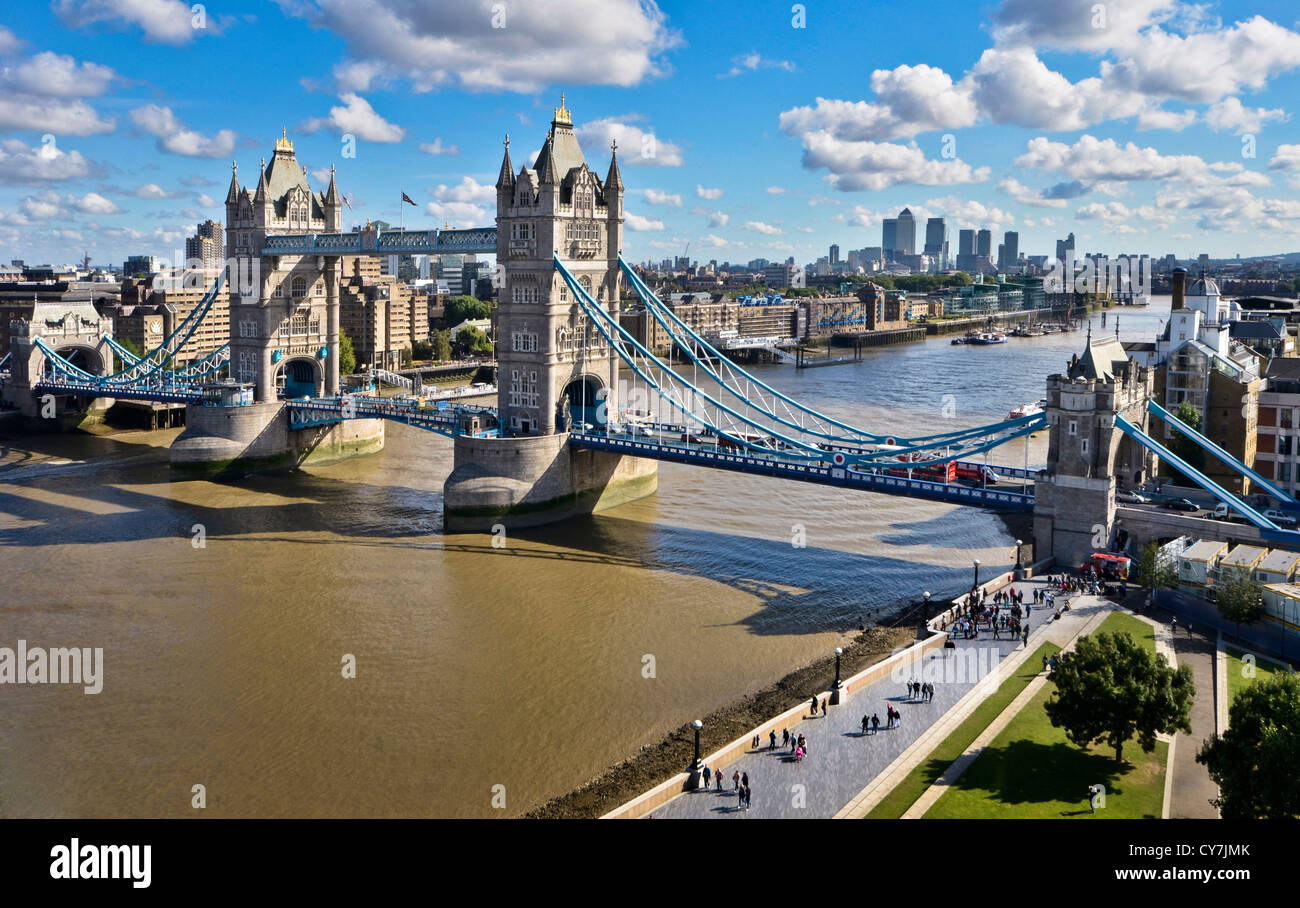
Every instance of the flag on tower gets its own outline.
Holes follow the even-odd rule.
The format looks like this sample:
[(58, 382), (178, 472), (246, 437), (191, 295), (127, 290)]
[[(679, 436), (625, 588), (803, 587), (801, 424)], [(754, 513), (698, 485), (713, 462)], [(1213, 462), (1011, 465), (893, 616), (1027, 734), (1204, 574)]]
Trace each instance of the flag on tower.
[(352, 210), (352, 201), (350, 196), (346, 194), (342, 194), (341, 199), (348, 208), (350, 210)]
[(402, 192), (401, 197), (403, 202), (408, 203), (414, 206), (418, 207), (416, 202), (412, 199), (404, 192)]

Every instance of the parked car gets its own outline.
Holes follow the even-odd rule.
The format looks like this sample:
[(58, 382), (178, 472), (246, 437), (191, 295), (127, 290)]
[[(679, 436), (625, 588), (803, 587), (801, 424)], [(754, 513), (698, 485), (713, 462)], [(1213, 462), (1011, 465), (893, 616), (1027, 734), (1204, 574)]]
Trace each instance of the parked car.
[(1121, 490), (1116, 493), (1116, 499), (1122, 502), (1134, 504), (1140, 504), (1149, 503), (1149, 498), (1135, 491), (1131, 491)]
[(1275, 509), (1266, 509), (1263, 513), (1264, 516), (1279, 526), (1293, 528), (1297, 526), (1297, 520), (1295, 516)]

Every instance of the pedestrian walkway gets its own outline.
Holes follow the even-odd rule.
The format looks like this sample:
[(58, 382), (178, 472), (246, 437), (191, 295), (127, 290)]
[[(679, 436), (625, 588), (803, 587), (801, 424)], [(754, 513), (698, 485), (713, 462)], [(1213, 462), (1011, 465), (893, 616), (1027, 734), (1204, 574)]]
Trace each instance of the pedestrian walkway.
[[(788, 746), (769, 749), (767, 741), (730, 765), (723, 766), (724, 786), (684, 793), (653, 812), (655, 818), (743, 817), (766, 818), (832, 818), (974, 688), (981, 680), (975, 666), (986, 672), (1024, 648), (1019, 639), (994, 640), (991, 632), (981, 630), (979, 640), (955, 639), (956, 649), (934, 649), (899, 677), (887, 677), (852, 692), (839, 706), (831, 707), (826, 717), (805, 715), (791, 723), (790, 733), (808, 738), (808, 753), (802, 762), (795, 762)], [(1039, 606), (1030, 613), (1029, 651), (1041, 642), (1044, 624), (1050, 622), (1054, 612)], [(914, 676), (919, 680), (935, 680), (934, 701), (907, 698), (906, 682)], [(749, 776), (752, 808), (741, 811), (731, 778), (736, 771)], [(879, 732), (862, 734), (862, 714), (879, 714), (881, 722)], [(886, 731), (886, 702), (902, 713), (901, 726)], [(1043, 587), (1042, 580), (1012, 583), (1025, 592), (1026, 605), (1031, 604), (1033, 589)]]
[(1206, 767), (1194, 760), (1203, 742), (1216, 733), (1216, 700), (1218, 696), (1214, 663), (1217, 655), (1217, 632), (1213, 631), (1214, 637), (1208, 639), (1202, 634), (1187, 634), (1187, 628), (1181, 628), (1171, 639), (1180, 665), (1187, 665), (1192, 669), (1196, 692), (1190, 715), (1191, 735), (1179, 732), (1176, 736), (1176, 748), (1171, 764), (1172, 783), (1169, 815), (1173, 818), (1192, 818), (1213, 819), (1219, 817), (1219, 812), (1209, 801), (1218, 797), (1219, 792)]

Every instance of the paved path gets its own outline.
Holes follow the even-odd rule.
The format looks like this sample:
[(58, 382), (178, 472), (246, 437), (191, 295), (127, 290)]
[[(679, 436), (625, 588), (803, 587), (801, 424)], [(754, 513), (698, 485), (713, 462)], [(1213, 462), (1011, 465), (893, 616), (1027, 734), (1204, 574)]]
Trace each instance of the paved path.
[[(800, 763), (793, 762), (789, 746), (769, 751), (765, 740), (760, 748), (723, 767), (724, 788), (681, 794), (652, 813), (655, 818), (746, 817), (763, 818), (832, 818), (980, 681), (969, 668), (978, 663), (985, 671), (1021, 649), (1020, 641), (994, 641), (990, 633), (982, 632), (979, 640), (957, 640), (957, 650), (938, 649), (914, 672), (904, 672), (901, 680), (888, 677), (855, 691), (838, 707), (831, 707), (827, 718), (804, 716), (789, 728), (794, 735), (805, 734), (809, 744), (807, 757)], [(927, 673), (924, 680), (943, 672), (935, 683), (935, 699), (929, 703), (908, 700), (905, 687), (909, 674)], [(739, 811), (730, 776), (737, 770), (748, 775), (752, 793), (752, 809)], [(1030, 615), (1029, 651), (1036, 649), (1043, 639), (1043, 627), (1053, 613), (1038, 607)], [(903, 714), (901, 727), (885, 730), (885, 704), (888, 700)], [(862, 735), (861, 716), (875, 712), (882, 717), (879, 733)], [(1041, 582), (1013, 583), (1015, 589), (1025, 588), (1027, 602)]]
[(1217, 689), (1215, 668), (1217, 631), (1211, 639), (1195, 632), (1189, 639), (1183, 628), (1172, 638), (1179, 665), (1191, 666), (1197, 691), (1190, 714), (1192, 734), (1176, 734), (1176, 748), (1172, 761), (1172, 783), (1169, 815), (1173, 818), (1219, 818), (1218, 810), (1209, 803), (1219, 792), (1205, 766), (1196, 762), (1195, 757), (1203, 741), (1215, 734)]

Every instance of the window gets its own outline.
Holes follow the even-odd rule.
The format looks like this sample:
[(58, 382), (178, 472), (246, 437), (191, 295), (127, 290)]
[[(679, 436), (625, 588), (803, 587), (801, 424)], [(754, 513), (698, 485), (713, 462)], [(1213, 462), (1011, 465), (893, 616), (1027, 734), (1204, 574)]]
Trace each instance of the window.
[(1081, 453), (1086, 455), (1088, 452), (1088, 440), (1085, 436), (1085, 438), (1081, 438), (1080, 447)]
[(1068, 424), (1068, 436), (1075, 436), (1078, 434), (1077, 427), (1077, 421), (1071, 420)]
[(239, 336), (242, 338), (252, 338), (256, 336), (256, 325), (254, 321), (245, 320), (239, 322)]
[(289, 329), (288, 333), (292, 336), (307, 335), (309, 327), (307, 310), (301, 310), (294, 313), (289, 320)]
[(1280, 419), (1279, 424), (1280, 427), (1289, 429), (1293, 427), (1293, 410), (1289, 408), (1283, 408), (1279, 410)]
[(1289, 483), (1291, 478), (1291, 464), (1287, 462), (1280, 462), (1278, 465), (1278, 480), (1284, 483)]
[(511, 347), (514, 352), (536, 352), (538, 336), (535, 332), (526, 332), (518, 331), (511, 334)]
[(1292, 452), (1292, 436), (1284, 435), (1280, 435), (1277, 439), (1277, 453), (1280, 455), (1290, 455)]
[(252, 382), (256, 380), (257, 358), (257, 352), (242, 350), (239, 352), (238, 369), (238, 380), (242, 382)]
[(307, 285), (306, 277), (298, 276), (292, 279), (291, 290), (292, 299), (300, 299), (306, 295)]

